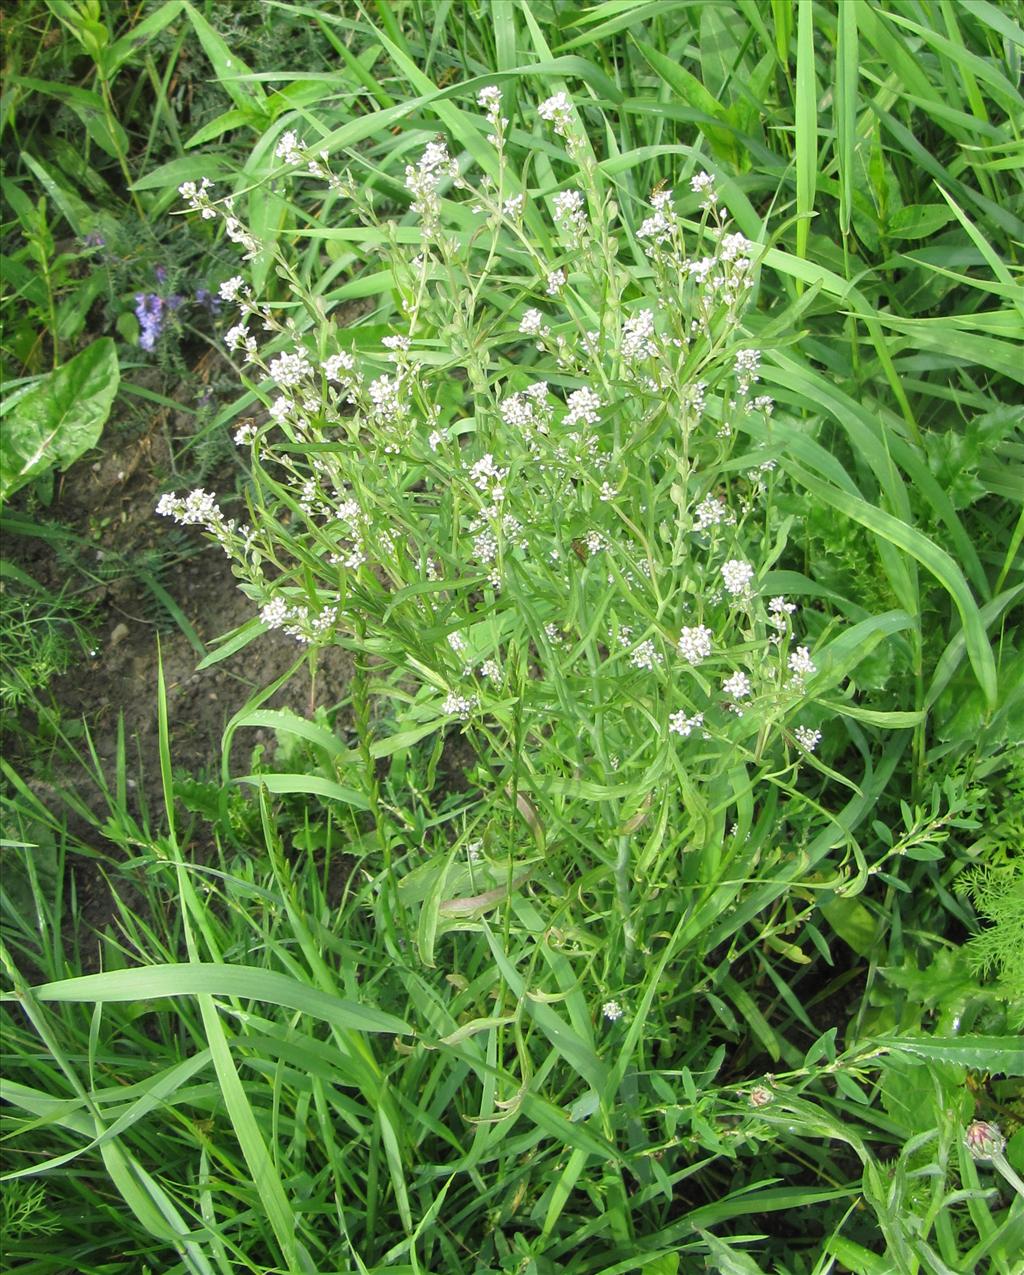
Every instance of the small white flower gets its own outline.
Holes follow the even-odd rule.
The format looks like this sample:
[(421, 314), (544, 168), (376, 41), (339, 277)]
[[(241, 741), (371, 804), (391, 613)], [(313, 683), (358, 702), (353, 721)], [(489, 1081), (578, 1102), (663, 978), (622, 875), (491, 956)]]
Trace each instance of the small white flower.
[(703, 196), (701, 207), (707, 212), (717, 204), (717, 194), (714, 188), (714, 178), (706, 172), (700, 172), (690, 179), (690, 188), (693, 193)]
[(530, 308), (525, 311), (522, 317), (519, 328), (519, 332), (524, 335), (532, 336), (540, 333), (543, 323), (544, 317), (540, 311), (535, 308)]
[(796, 680), (801, 680), (816, 673), (817, 669), (810, 656), (807, 646), (800, 646), (789, 656), (788, 665)]
[(243, 350), (249, 358), (253, 357), (256, 353), (257, 345), (255, 338), (251, 336), (244, 321), (230, 328), (225, 335), (225, 345), (230, 351)]
[(488, 452), (470, 468), (470, 480), (477, 489), (482, 492), (489, 492), (499, 499), (499, 492), (503, 493), (501, 486), (508, 474), (508, 469), (495, 465), (493, 455)]
[(502, 96), (501, 89), (494, 85), (487, 85), (480, 90), (477, 97), (477, 104), (487, 113), (488, 117), (495, 115), (500, 111)]
[(669, 721), (669, 728), (671, 732), (678, 734), (685, 739), (695, 730), (703, 726), (704, 720), (704, 714), (699, 712), (692, 717), (688, 717), (683, 709), (671, 714)]
[(599, 412), (602, 405), (599, 396), (588, 388), (584, 387), (571, 393), (567, 400), (567, 412), (563, 423), (569, 427), (582, 423), (590, 425), (596, 424), (599, 419)]
[(518, 194), (506, 200), (503, 205), (503, 212), (506, 217), (513, 218), (517, 218), (521, 216), (524, 210), (525, 198), (523, 194)]
[(694, 531), (703, 531), (709, 527), (718, 525), (724, 522), (728, 524), (736, 520), (730, 516), (725, 502), (713, 494), (709, 494), (698, 505), (695, 512)]
[(602, 1013), (606, 1020), (610, 1022), (615, 1022), (623, 1016), (623, 1010), (619, 1003), (613, 999), (604, 1003), (602, 1007)]
[(234, 440), (237, 445), (242, 446), (252, 443), (258, 433), (258, 428), (255, 422), (248, 421), (242, 424), (236, 431), (234, 435)]
[(312, 373), (312, 368), (304, 351), (299, 350), (289, 353), (283, 353), (270, 362), (269, 373), (276, 384), (283, 388), (291, 388), (298, 384)]
[(345, 379), (344, 374), (353, 370), (354, 366), (354, 360), (351, 354), (344, 352), (340, 352), (327, 358), (323, 365), (324, 374), (329, 381), (341, 382)]
[(271, 418), (276, 424), (280, 426), (284, 424), (295, 405), (288, 399), (282, 396), (278, 396), (268, 410)]
[(721, 568), (721, 572), (725, 589), (732, 596), (740, 596), (748, 591), (750, 582), (754, 575), (753, 567), (745, 561), (734, 559), (726, 562)]
[(548, 294), (552, 296), (556, 295), (566, 283), (566, 274), (561, 268), (548, 273), (546, 283), (546, 290)]
[(221, 283), (219, 290), (219, 295), (221, 299), (230, 302), (234, 302), (239, 296), (239, 295), (248, 291), (247, 285), (245, 279), (241, 276), (235, 276)]
[(501, 668), (499, 664), (495, 659), (491, 658), (483, 662), (480, 668), (480, 673), (483, 677), (493, 681), (501, 681)]
[(294, 131), (289, 130), (282, 135), (275, 150), (275, 156), (291, 164), (295, 164), (303, 162), (302, 145)]
[(696, 665), (711, 655), (713, 634), (711, 630), (705, 626), (699, 625), (692, 627), (683, 627), (681, 631), (677, 646), (680, 656), (690, 664)]
[(753, 349), (742, 349), (735, 355), (734, 368), (738, 383), (738, 390), (740, 394), (744, 395), (748, 392), (751, 385), (759, 379), (758, 375), (761, 357), (760, 352)]
[(782, 595), (777, 595), (770, 600), (768, 609), (772, 616), (774, 616), (778, 622), (785, 623), (783, 616), (795, 613), (798, 609), (796, 604), (790, 602)]
[(794, 730), (794, 735), (797, 743), (801, 749), (809, 753), (814, 752), (817, 746), (821, 741), (822, 735), (820, 731), (804, 726), (799, 726)]
[(179, 186), (179, 195), (188, 202), (191, 211), (199, 211), (203, 219), (215, 219), (217, 215), (216, 209), (212, 206), (208, 192), (212, 189), (214, 184), (208, 178), (203, 177), (198, 185), (193, 181), (186, 181)]
[(284, 625), (290, 614), (290, 609), (281, 596), (275, 596), (262, 608), (259, 619), (271, 629), (277, 629)]
[(633, 667), (642, 670), (652, 670), (663, 662), (663, 658), (657, 650), (653, 640), (648, 638), (639, 644), (630, 655), (630, 662)]
[(446, 697), (442, 706), (444, 713), (453, 715), (465, 721), (476, 707), (478, 702), (476, 695), (468, 696), (456, 691), (451, 691)]
[(738, 671), (722, 682), (722, 690), (733, 699), (738, 700), (748, 697), (751, 693), (751, 684), (748, 675)]
[(644, 310), (626, 320), (623, 326), (621, 349), (623, 358), (628, 362), (636, 362), (658, 355), (658, 348), (655, 338), (655, 331), (653, 311)]
[(565, 92), (560, 92), (543, 101), (538, 108), (538, 113), (542, 120), (552, 124), (555, 133), (566, 138), (571, 128), (573, 118), (571, 101)]

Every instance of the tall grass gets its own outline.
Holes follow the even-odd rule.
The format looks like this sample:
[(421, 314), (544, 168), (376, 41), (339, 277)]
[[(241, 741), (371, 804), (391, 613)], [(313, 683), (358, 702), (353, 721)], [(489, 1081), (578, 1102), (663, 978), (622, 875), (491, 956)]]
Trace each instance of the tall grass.
[[(449, 266), (486, 257), (469, 321), (429, 317), (421, 339), (425, 367), (461, 371), (436, 393), (449, 426), (478, 410), (463, 446), (484, 438), (485, 408), (513, 365), (499, 341), (534, 299), (529, 252), (569, 275), (571, 320), (635, 312), (653, 290), (653, 269), (633, 234), (653, 187), (708, 171), (759, 266), (750, 309), (711, 340), (724, 367), (738, 348), (756, 348), (773, 415), (745, 414), (725, 443), (698, 443), (685, 473), (662, 420), (617, 397), (625, 488), (596, 519), (631, 521), (630, 536), (697, 585), (704, 566), (646, 510), (690, 518), (699, 494), (739, 502), (752, 464), (773, 461), (763, 515), (743, 516), (736, 535), (758, 550), (766, 593), (798, 597), (818, 668), (800, 701), (688, 752), (665, 729), (670, 709), (712, 710), (680, 674), (653, 690), (631, 658), (648, 635), (676, 639), (686, 588), (647, 613), (636, 548), (605, 572), (566, 511), (563, 550), (580, 569), (563, 614), (554, 614), (552, 582), (536, 563), (492, 594), (486, 573), (414, 582), (421, 564), (381, 558), (393, 590), (365, 575), (339, 603), (357, 671), (346, 699), (305, 720), (250, 700), (228, 726), (221, 785), (176, 779), (162, 684), (155, 686), (165, 811), (147, 820), (128, 811), (125, 762), (100, 782), (107, 809), (73, 808), (74, 832), (6, 765), (4, 927), (6, 1214), (8, 1260), (22, 1271), (186, 1271), (632, 1272), (1018, 1271), (1021, 1242), (1021, 997), (1010, 978), (980, 982), (959, 942), (975, 920), (954, 886), (974, 859), (1001, 871), (1020, 851), (993, 811), (1016, 806), (1024, 712), (1020, 619), (1024, 475), (1017, 347), (1021, 339), (1020, 14), (989, 4), (424, 4), (268, 5), (265, 30), (312, 23), (336, 69), (311, 81), (297, 65), (255, 73), (199, 5), (160, 10), (171, 31), (193, 31), (223, 92), (225, 114), (133, 186), (150, 217), (168, 210), (172, 187), (204, 172), (230, 187), (263, 249), (247, 269), (254, 290), (312, 338), (333, 318), (354, 354), (371, 361), (399, 322), (409, 258), (432, 243), (404, 190), (406, 169), (440, 129), (475, 183), (483, 173), (529, 194), (518, 240), (499, 216), (488, 239), (451, 189), (441, 193)], [(257, 451), (251, 512), (289, 606), (327, 601), (316, 537), (286, 480), (339, 446), (297, 434)], [(560, 138), (534, 125), (533, 104), (563, 92), (572, 98), (578, 169), (592, 175), (593, 243), (561, 248), (548, 212), (573, 175)], [(78, 921), (68, 855), (86, 845), (138, 893), (106, 936), (84, 936)], [(403, 454), (364, 479), (392, 530), (426, 527), (434, 461)], [(507, 682), (463, 728), (442, 704), (463, 654), (448, 635), (464, 633), (474, 660), (500, 641)], [(350, 173), (337, 192), (286, 177), (278, 149), (288, 129)], [(231, 776), (230, 741), (256, 725), (279, 733), (278, 763)], [(501, 167), (475, 102), (484, 85), (499, 85), (517, 167)], [(793, 767), (796, 711), (825, 737), (819, 756)], [(226, 427), (270, 395), (257, 375), (219, 422)], [(598, 246), (617, 291), (599, 297), (584, 276)], [(679, 212), (689, 237), (707, 220), (685, 193)], [(260, 636), (256, 616), (206, 662)], [(755, 639), (736, 632), (727, 657), (743, 669)], [(583, 376), (540, 355), (567, 394)], [(1001, 1124), (1010, 1144), (979, 1138), (975, 1118)], [(99, 950), (99, 972), (83, 974), (84, 946)], [(604, 640), (631, 619), (619, 656)], [(458, 490), (458, 447), (445, 479)]]

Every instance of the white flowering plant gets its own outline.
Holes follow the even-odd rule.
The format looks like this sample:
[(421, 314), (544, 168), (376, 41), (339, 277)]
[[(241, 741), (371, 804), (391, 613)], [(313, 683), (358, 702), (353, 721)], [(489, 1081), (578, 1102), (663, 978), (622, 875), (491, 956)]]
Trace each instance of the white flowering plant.
[[(818, 610), (802, 616), (774, 568), (786, 544), (771, 494), (778, 475), (771, 440), (772, 399), (758, 390), (759, 353), (742, 330), (762, 248), (732, 229), (709, 173), (691, 173), (678, 196), (664, 185), (642, 207), (620, 208), (564, 92), (538, 104), (538, 143), (553, 151), (546, 183), (531, 189), (496, 85), (478, 93), (482, 174), (435, 137), (404, 168), (409, 214), (402, 223), (381, 218), (349, 172), (336, 176), (325, 153), (284, 132), (275, 153), (293, 173), (348, 198), (349, 213), (380, 232), (394, 289), (372, 325), (338, 328), (281, 260), (278, 268), (295, 293), (295, 312), (263, 306), (241, 274), (222, 284), (221, 297), (239, 311), (225, 339), (267, 407), (266, 421), (239, 424), (235, 440), (252, 452), (251, 524), (239, 527), (203, 492), (163, 497), (159, 511), (205, 527), (229, 555), (264, 627), (283, 628), (305, 644), (353, 643), (390, 664), (401, 730), (462, 729), (503, 785), (510, 782), (595, 846), (657, 796), (671, 808), (684, 794), (696, 850), (721, 836), (725, 809), (709, 821), (709, 793), (737, 763), (792, 776), (818, 744), (814, 646), (829, 625)], [(213, 221), (252, 259), (262, 248), (206, 179), (180, 189), (192, 210)]]
[[(872, 711), (841, 689), (845, 678), (879, 642), (908, 626), (904, 613), (852, 616), (799, 568), (780, 414), (761, 381), (766, 334), (753, 309), (767, 244), (735, 229), (718, 182), (695, 161), (641, 197), (596, 155), (577, 105), (559, 90), (511, 121), (500, 85), (485, 84), (456, 116), (455, 136), (410, 133), (399, 175), (337, 166), (329, 144), (286, 130), (276, 144), (281, 177), (383, 257), (377, 306), (354, 320), (245, 225), (232, 198), (204, 179), (181, 186), (186, 205), (240, 247), (243, 264), (220, 293), (236, 310), (224, 340), (261, 409), (236, 422), (235, 439), (252, 463), (245, 519), (225, 516), (209, 492), (164, 495), (159, 512), (204, 529), (226, 552), (254, 614), (225, 644), (231, 652), (280, 628), (311, 656), (335, 644), (357, 656), (349, 714), (326, 712), (304, 734), (321, 740), (324, 721), (354, 733), (355, 748), (324, 747), (317, 776), (249, 776), (278, 793), (310, 793), (326, 799), (359, 854), (358, 910), (389, 957), (376, 992), (432, 1048), (449, 1049), (460, 1078), (452, 1102), (481, 1129), (525, 1115), (542, 1129), (551, 1104), (578, 1113), (608, 1152), (606, 1233), (626, 1252), (634, 1235), (631, 1174), (654, 1190), (656, 1148), (677, 1143), (677, 1120), (657, 1058), (676, 1046), (712, 1080), (723, 1060), (714, 1045), (750, 1004), (730, 970), (762, 943), (798, 963), (809, 960), (793, 933), (818, 946), (817, 905), (861, 890), (872, 872), (854, 832), (879, 789), (855, 784), (830, 763), (852, 746), (869, 756), (860, 726), (907, 725), (907, 715)], [(265, 303), (245, 272), (269, 253), (290, 300)], [(533, 1203), (542, 1240), (554, 1232), (575, 1178)], [(694, 1095), (691, 1114), (701, 1145), (723, 1153)], [(408, 1231), (408, 1204), (391, 1163), (395, 1207)], [(761, 1085), (742, 1108), (770, 1108), (775, 1091)], [(569, 1176), (595, 1151), (571, 1151)], [(461, 1043), (486, 1032), (488, 1053)]]

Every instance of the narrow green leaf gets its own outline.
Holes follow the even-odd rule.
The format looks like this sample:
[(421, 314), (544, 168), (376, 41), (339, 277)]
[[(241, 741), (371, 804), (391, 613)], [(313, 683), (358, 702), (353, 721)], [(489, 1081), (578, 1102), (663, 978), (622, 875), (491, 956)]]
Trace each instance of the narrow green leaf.
[[(31, 989), (39, 1001), (102, 1003), (136, 1001), (205, 994), (236, 997), (281, 1005), (344, 1028), (373, 1032), (409, 1034), (411, 1029), (401, 1020), (381, 1011), (338, 998), (281, 973), (250, 966), (195, 962), (138, 967), (46, 983)], [(17, 999), (13, 993), (3, 993), (0, 1000), (11, 1001)]]

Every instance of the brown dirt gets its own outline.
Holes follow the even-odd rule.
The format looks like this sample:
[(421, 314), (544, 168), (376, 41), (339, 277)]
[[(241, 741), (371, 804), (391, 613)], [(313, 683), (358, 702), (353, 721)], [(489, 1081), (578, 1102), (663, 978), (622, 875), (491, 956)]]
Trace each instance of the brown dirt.
[[(196, 669), (201, 656), (143, 579), (132, 570), (96, 585), (89, 596), (96, 608), (97, 643), (93, 655), (48, 688), (65, 724), (85, 721), (107, 783), (114, 787), (119, 717), (124, 719), (131, 807), (147, 810), (154, 830), (163, 825), (157, 729), (157, 677), (158, 641), (167, 692), (173, 769), (207, 778), (219, 774), (221, 737), (226, 723), (254, 693), (277, 679), (301, 654), (300, 644), (280, 633), (266, 633), (233, 656), (205, 670)], [(109, 426), (101, 459), (80, 461), (59, 483), (52, 506), (32, 516), (74, 532), (85, 543), (81, 560), (138, 560), (139, 551), (165, 546), (173, 525), (153, 511), (172, 466), (159, 412), (143, 437), (112, 446)], [(206, 646), (253, 616), (253, 603), (240, 592), (225, 555), (189, 527), (178, 540), (184, 554), (160, 571), (159, 579)], [(314, 689), (305, 666), (264, 705), (309, 714), (316, 705), (333, 706), (344, 698), (351, 672), (350, 656), (338, 647), (321, 649)], [(83, 770), (62, 760), (44, 779), (30, 755), (17, 756), (30, 743), (20, 731), (10, 731), (8, 758), (26, 774), (37, 772), (30, 785), (50, 810), (61, 806), (60, 789), (69, 789), (95, 811), (102, 812), (98, 789)], [(60, 561), (51, 542), (33, 537), (8, 536), (3, 554), (55, 592), (68, 583), (68, 566)], [(106, 880), (92, 859), (80, 858), (73, 864), (81, 919), (100, 929), (115, 915)], [(273, 752), (273, 732), (246, 730), (237, 732), (232, 752), (232, 774), (246, 774), (251, 750), (258, 743)], [(234, 491), (239, 472), (229, 464), (202, 484), (222, 497)], [(84, 842), (99, 849), (96, 832), (71, 821)]]

